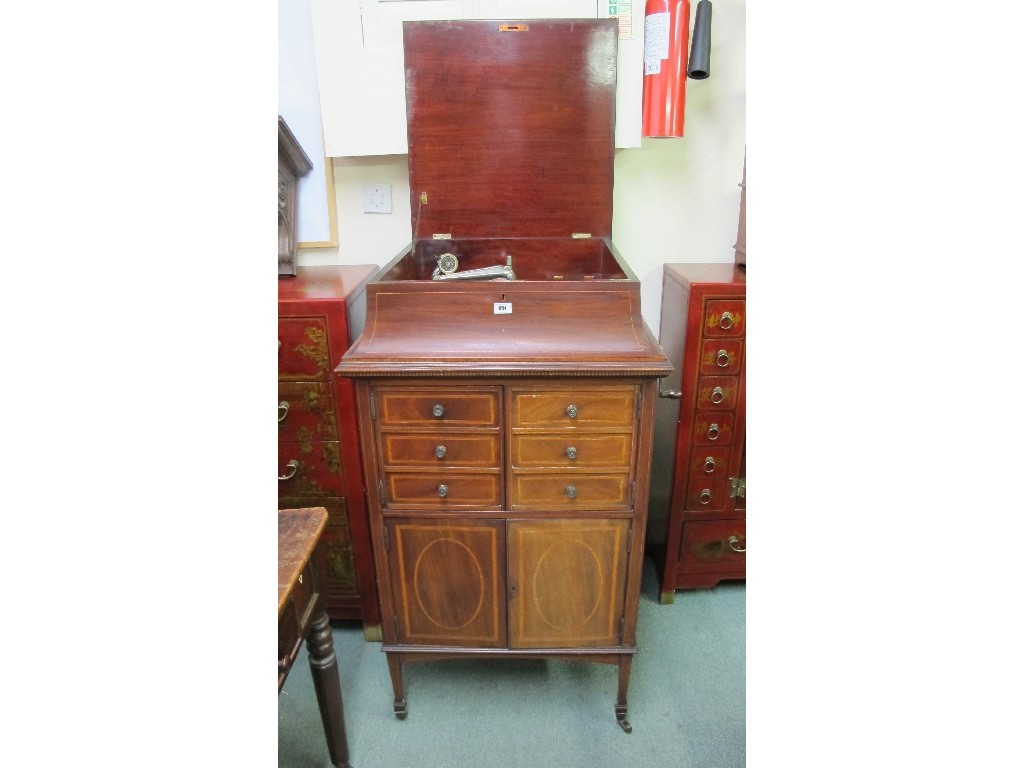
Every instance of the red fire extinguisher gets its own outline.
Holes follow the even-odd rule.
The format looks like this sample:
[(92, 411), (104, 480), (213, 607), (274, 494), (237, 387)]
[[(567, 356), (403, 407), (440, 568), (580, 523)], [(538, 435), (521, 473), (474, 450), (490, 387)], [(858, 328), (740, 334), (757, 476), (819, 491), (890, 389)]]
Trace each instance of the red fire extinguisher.
[(645, 10), (645, 29), (642, 135), (648, 137), (683, 137), (689, 18), (689, 0), (647, 0)]

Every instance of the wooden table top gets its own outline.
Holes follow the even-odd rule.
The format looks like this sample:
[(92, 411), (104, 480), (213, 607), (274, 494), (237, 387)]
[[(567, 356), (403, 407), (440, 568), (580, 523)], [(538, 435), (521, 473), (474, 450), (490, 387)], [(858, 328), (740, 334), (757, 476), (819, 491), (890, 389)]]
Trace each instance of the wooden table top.
[(298, 578), (309, 559), (326, 525), (328, 514), (326, 509), (322, 507), (279, 510), (278, 553), (279, 575), (279, 617)]

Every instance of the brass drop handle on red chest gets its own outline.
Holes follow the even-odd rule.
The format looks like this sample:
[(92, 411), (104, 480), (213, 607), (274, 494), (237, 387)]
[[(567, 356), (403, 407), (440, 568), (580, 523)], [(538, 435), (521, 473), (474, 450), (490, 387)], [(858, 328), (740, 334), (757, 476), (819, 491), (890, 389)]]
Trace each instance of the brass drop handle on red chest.
[(720, 430), (717, 423), (712, 423), (709, 427), (706, 434), (709, 440), (716, 440), (720, 434)]
[(746, 546), (738, 547), (739, 537), (735, 535), (731, 535), (728, 540), (729, 547), (734, 551), (739, 553), (746, 552)]
[(298, 461), (293, 459), (289, 461), (285, 466), (290, 469), (289, 473), (285, 475), (278, 476), (279, 481), (289, 480), (296, 475), (298, 468)]
[(566, 410), (566, 415), (570, 418), (574, 419), (577, 417), (578, 411), (577, 407), (573, 404), (570, 404)]
[(728, 352), (724, 349), (719, 349), (716, 358), (716, 365), (719, 367), (725, 368), (729, 366), (730, 362), (730, 358)]
[(439, 403), (435, 403), (432, 408), (432, 413), (434, 417), (439, 418), (443, 416), (445, 410), (443, 405)]
[(570, 499), (575, 499), (576, 495), (576, 489), (574, 485), (571, 484), (566, 486), (565, 492), (567, 497)]
[(566, 450), (566, 454), (567, 458), (571, 460), (575, 460), (577, 456), (577, 449), (573, 446), (569, 446)]
[(443, 444), (439, 445), (435, 448), (435, 454), (438, 459), (443, 459), (446, 454), (446, 448)]
[(727, 312), (723, 312), (718, 324), (720, 328), (724, 330), (728, 330), (732, 328), (734, 323), (732, 316), (730, 312), (726, 311)]
[(438, 486), (438, 496), (441, 498), (445, 498), (448, 494), (448, 488), (446, 484), (442, 484)]
[(705, 473), (713, 473), (716, 468), (716, 462), (712, 456), (707, 456), (703, 466)]
[(710, 489), (706, 488), (702, 490), (699, 496), (699, 501), (702, 505), (706, 505), (711, 501), (712, 495)]
[(725, 397), (723, 389), (720, 387), (716, 386), (713, 390), (710, 396), (710, 401), (714, 404), (718, 404), (722, 403)]
[(278, 422), (281, 423), (287, 416), (289, 408), (289, 403), (286, 401), (281, 401), (278, 406), (279, 412)]

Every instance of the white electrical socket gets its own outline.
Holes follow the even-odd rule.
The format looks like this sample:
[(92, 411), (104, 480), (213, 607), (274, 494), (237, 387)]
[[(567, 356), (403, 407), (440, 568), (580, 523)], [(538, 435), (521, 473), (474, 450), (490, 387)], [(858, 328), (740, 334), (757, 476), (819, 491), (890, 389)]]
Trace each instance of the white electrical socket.
[(363, 206), (364, 213), (385, 213), (390, 214), (392, 211), (392, 204), (391, 185), (386, 183), (375, 183), (373, 184), (364, 184), (362, 188)]

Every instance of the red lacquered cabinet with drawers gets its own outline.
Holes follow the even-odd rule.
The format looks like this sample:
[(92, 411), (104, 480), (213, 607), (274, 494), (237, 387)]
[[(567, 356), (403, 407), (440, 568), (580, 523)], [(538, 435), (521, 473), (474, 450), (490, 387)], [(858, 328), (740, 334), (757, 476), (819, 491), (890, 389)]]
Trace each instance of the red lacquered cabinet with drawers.
[(278, 466), (279, 510), (324, 506), (330, 515), (320, 543), (326, 552), (328, 579), (324, 606), (330, 618), (362, 620), (366, 640), (381, 641), (380, 616), (368, 522), (363, 475), (360, 459), (354, 388), (351, 381), (333, 376), (333, 371), (352, 342), (361, 332), (365, 317), (365, 284), (377, 270), (376, 265), (299, 267), (295, 276), (279, 277), (278, 332)]
[(745, 271), (730, 264), (664, 264), (660, 343), (681, 373), (679, 418), (675, 446), (675, 462), (664, 550), (658, 554), (662, 603), (673, 602), (676, 589), (713, 586), (724, 579), (745, 579), (745, 348), (746, 344)]

